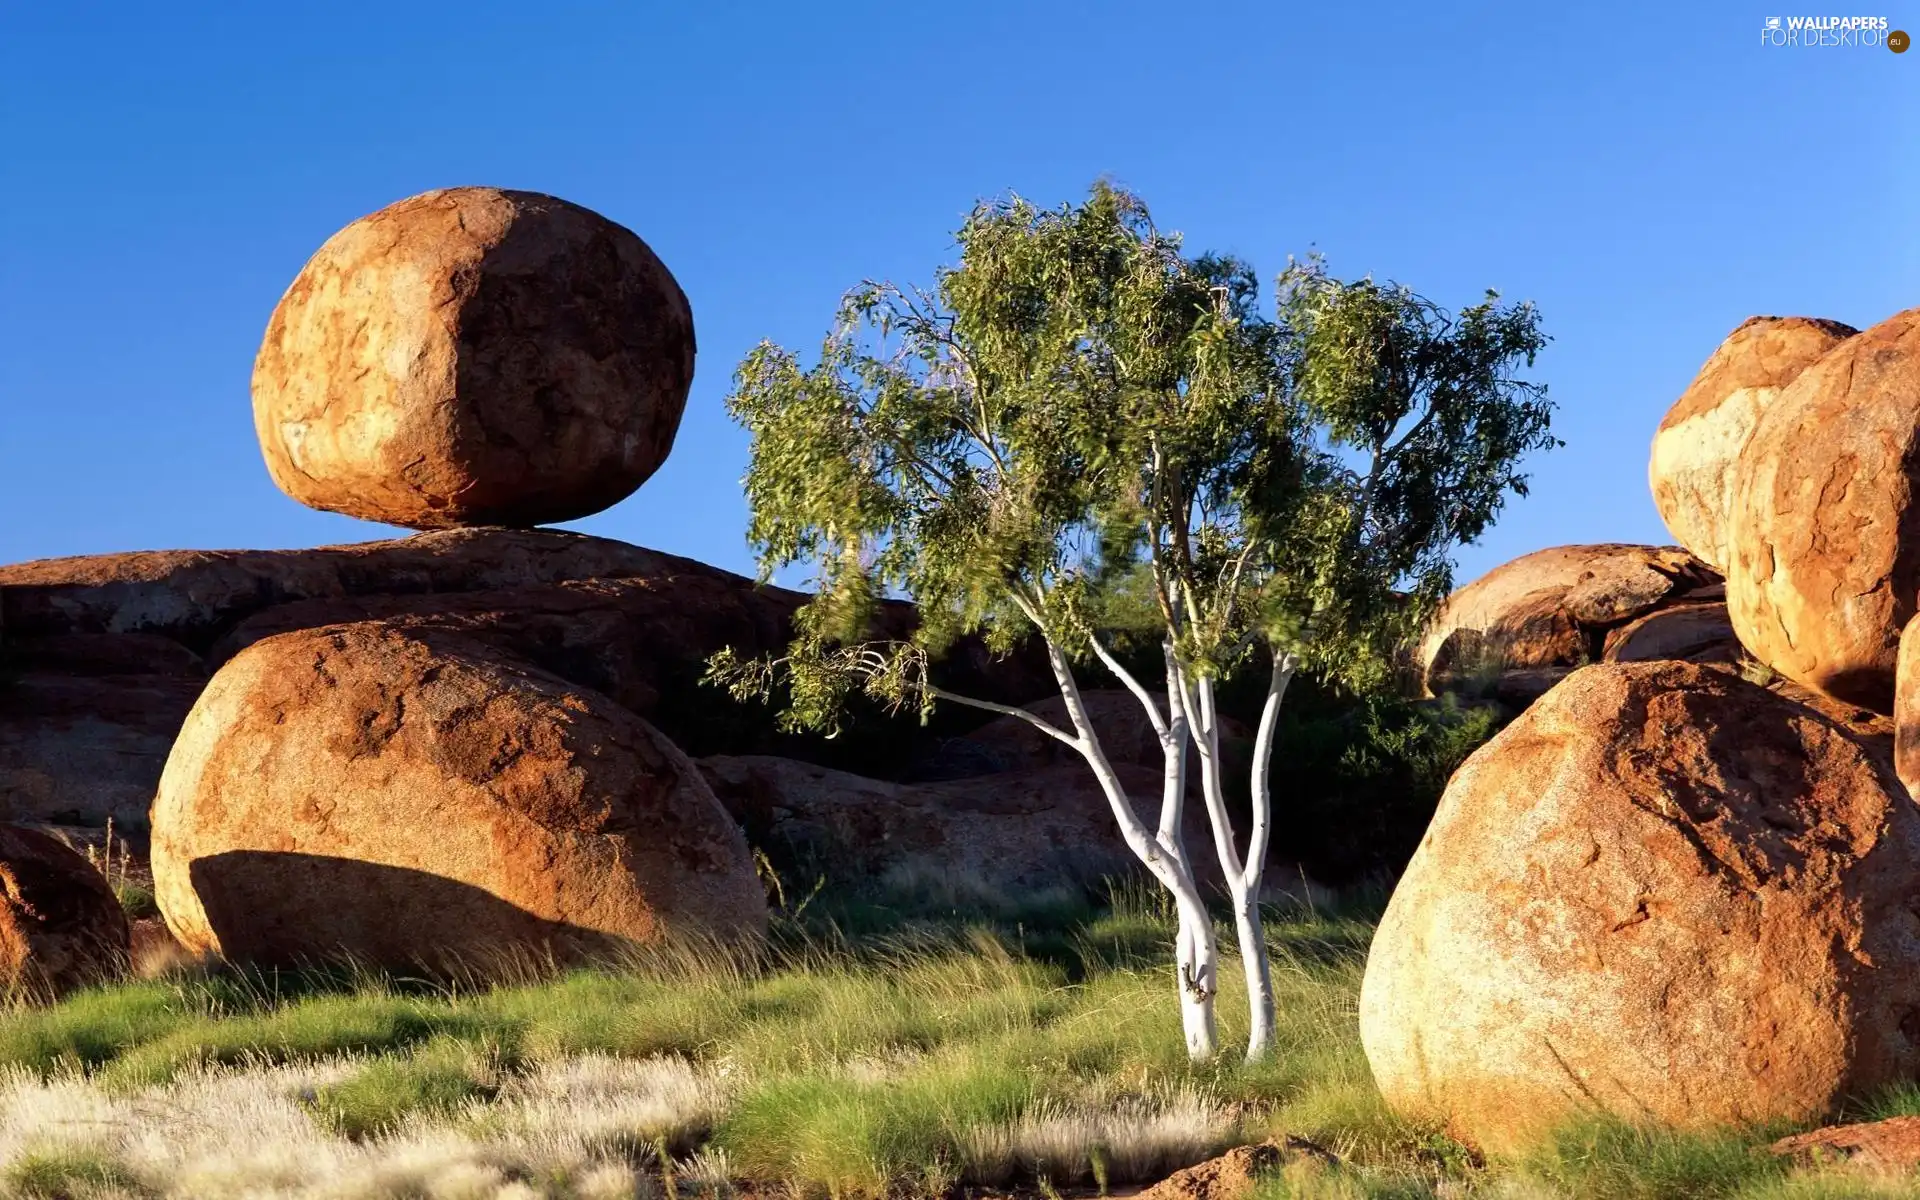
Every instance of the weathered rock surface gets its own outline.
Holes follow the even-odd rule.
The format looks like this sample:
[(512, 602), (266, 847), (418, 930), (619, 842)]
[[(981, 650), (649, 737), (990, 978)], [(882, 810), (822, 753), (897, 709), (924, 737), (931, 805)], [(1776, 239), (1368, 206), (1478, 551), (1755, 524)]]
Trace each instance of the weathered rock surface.
[(255, 424), (271, 477), (286, 494), (312, 507), (414, 528), (496, 524), (533, 525), (588, 516), (626, 497), (653, 473), (671, 449), (693, 375), (695, 340), (690, 306), (672, 275), (639, 236), (585, 208), (539, 193), (472, 187), (425, 192), (355, 221), (330, 238), (297, 275), (272, 314), (252, 375)]
[[(559, 531), (441, 530), (396, 540), (296, 551), (153, 552), (48, 560), (0, 567), (0, 602), (14, 684), (0, 689), (0, 805), (39, 819), (143, 820), (173, 738), (211, 668), (254, 641), (278, 633), (370, 618), (467, 633), (574, 682), (608, 694), (656, 723), (693, 753), (764, 752), (836, 762), (872, 755), (907, 762), (928, 740), (964, 730), (945, 718), (926, 732), (910, 717), (888, 719), (869, 712), (847, 737), (834, 741), (777, 734), (770, 708), (738, 704), (698, 681), (707, 657), (727, 644), (753, 654), (785, 646), (792, 612), (806, 597), (693, 561), (615, 541)], [(1053, 688), (1043, 664), (1020, 658), (995, 660), (970, 641), (939, 669), (943, 683), (986, 698), (1020, 704)], [(882, 621), (904, 632), (915, 618), (909, 605), (889, 604)]]
[(1292, 1163), (1305, 1163), (1320, 1167), (1334, 1166), (1340, 1161), (1333, 1153), (1306, 1139), (1290, 1135), (1283, 1138), (1234, 1148), (1217, 1157), (1179, 1171), (1139, 1194), (1139, 1200), (1248, 1200), (1264, 1177), (1275, 1174)]
[(44, 832), (12, 825), (0, 825), (0, 989), (18, 989), (29, 995), (55, 995), (117, 976), (126, 969), (130, 936), (124, 912), (102, 875), (79, 853)]
[(291, 633), (255, 644), (222, 667), (195, 705), (168, 762), (153, 809), (152, 864), (157, 899), (171, 931), (190, 952), (282, 963), (341, 953), (375, 964), (486, 964), (518, 952), (567, 960), (682, 933), (749, 938), (765, 931), (765, 899), (742, 836), (686, 758), (646, 722), (600, 696), (458, 635), (366, 623)]
[(1597, 665), (1573, 675), (1477, 752), (1456, 774), (1378, 929), (1359, 1003), (1363, 1044), (1382, 1092), (1399, 1112), (1447, 1121), (1458, 1135), (1495, 1151), (1520, 1147), (1555, 1121), (1587, 1109), (1686, 1126), (1819, 1118), (1845, 1099), (1920, 1071), (1920, 933), (1911, 899), (1920, 815), (1887, 766), (1827, 719), (1718, 668), (1679, 663)]
[(1902, 634), (1897, 662), (1895, 711), (1893, 717), (1893, 753), (1897, 774), (1910, 794), (1920, 800), (1920, 616), (1907, 623)]
[(1735, 635), (1724, 602), (1682, 604), (1650, 613), (1606, 634), (1602, 658), (1609, 662), (1665, 661), (1738, 662), (1742, 650)]
[(1729, 560), (1724, 523), (1732, 492), (1732, 469), (1761, 412), (1812, 363), (1858, 330), (1834, 321), (1808, 318), (1755, 316), (1742, 323), (1717, 348), (1663, 420), (1653, 440), (1648, 476), (1656, 508), (1676, 541), (1713, 568), (1725, 572)]
[[(623, 579), (578, 581), (511, 591), (311, 601), (274, 608), (242, 622), (209, 655), (216, 663), (264, 636), (345, 621), (378, 618), (402, 628), (451, 630), (509, 652), (563, 678), (606, 694), (653, 723), (690, 754), (773, 753), (836, 764), (857, 763), (877, 772), (900, 768), (959, 721), (972, 724), (971, 710), (946, 711), (924, 730), (913, 715), (886, 715), (870, 704), (854, 703), (846, 731), (836, 740), (777, 732), (773, 707), (735, 701), (721, 689), (701, 683), (709, 656), (727, 645), (746, 656), (783, 651), (791, 637), (791, 616), (807, 598), (801, 593), (766, 586), (688, 560), (671, 559), (652, 575)], [(993, 657), (978, 640), (967, 640), (933, 670), (936, 680), (951, 690), (1005, 703), (1019, 703), (1054, 685), (1038, 656)], [(888, 602), (875, 617), (882, 630), (905, 635), (916, 618), (910, 605)]]
[(1437, 613), (1416, 650), (1415, 663), (1429, 696), (1450, 690), (1489, 695), (1520, 707), (1531, 702), (1574, 668), (1605, 658), (1609, 635), (1662, 608), (1718, 598), (1719, 577), (1705, 564), (1679, 548), (1615, 544), (1548, 547), (1506, 563), (1455, 592)]
[(1834, 697), (1885, 713), (1892, 711), (1896, 651), (1901, 629), (1914, 614), (1920, 587), (1920, 506), (1913, 493), (1920, 474), (1920, 309), (1910, 309), (1843, 342), (1807, 369), (1763, 411), (1735, 467), (1733, 497), (1728, 517), (1728, 604), (1734, 626), (1749, 652), (1780, 673)]
[(110, 818), (123, 827), (144, 825), (160, 771), (182, 722), (205, 683), (204, 674), (140, 674), (85, 676), (30, 671), (0, 683), (0, 810), (23, 822), (100, 824)]
[[(386, 592), (435, 595), (599, 577), (691, 575), (729, 580), (750, 591), (750, 581), (682, 559), (614, 541), (555, 531), (452, 530), (396, 540), (294, 551), (161, 551), (55, 559), (0, 566), (0, 621), (4, 621), (6, 682), (0, 684), (0, 809), (22, 820), (144, 823), (169, 748), (210, 670), (203, 653), (245, 618), (275, 605), (322, 597), (336, 601)], [(338, 609), (316, 624), (340, 619)]]
[(632, 578), (674, 571), (708, 573), (751, 587), (751, 581), (690, 560), (612, 540), (556, 530), (457, 529), (379, 541), (298, 550), (150, 551), (39, 560), (0, 567), (0, 607), (11, 653), (25, 639), (104, 633), (152, 635), (203, 652), (245, 618), (270, 607), (304, 600), (509, 590), (565, 581)]
[(1920, 1167), (1920, 1116), (1900, 1116), (1872, 1122), (1834, 1126), (1780, 1139), (1771, 1146), (1773, 1153), (1817, 1166), (1842, 1163), (1873, 1173), (1909, 1174)]
[[(1139, 870), (1091, 769), (1082, 761), (939, 783), (898, 784), (768, 756), (713, 756), (698, 763), (718, 799), (785, 878), (809, 883), (823, 875), (835, 883), (939, 876), (964, 895), (994, 896), (1086, 885)], [(1158, 771), (1121, 763), (1115, 769), (1146, 826), (1157, 826), (1162, 781)], [(1187, 804), (1184, 834), (1196, 860), (1217, 879), (1205, 815), (1198, 804)]]

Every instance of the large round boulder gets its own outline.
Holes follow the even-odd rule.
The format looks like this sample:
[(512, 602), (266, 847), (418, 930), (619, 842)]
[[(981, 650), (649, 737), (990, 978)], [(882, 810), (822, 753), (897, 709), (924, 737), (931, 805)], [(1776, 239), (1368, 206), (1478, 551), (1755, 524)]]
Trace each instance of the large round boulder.
[(690, 306), (671, 274), (639, 236), (585, 208), (539, 193), (467, 186), (423, 193), (355, 221), (329, 239), (301, 270), (273, 312), (252, 374), (255, 424), (270, 474), (286, 494), (312, 507), (419, 529), (469, 525), (529, 526), (589, 516), (625, 498), (653, 473), (670, 451), (693, 375), (695, 344)]
[(1595, 1112), (1685, 1126), (1817, 1119), (1850, 1097), (1920, 1073), (1920, 925), (1911, 881), (1920, 855), (1920, 815), (1886, 764), (1821, 715), (1713, 666), (1663, 662), (1596, 665), (1572, 675), (1472, 756), (1455, 775), (1376, 932), (1360, 997), (1361, 1039), (1386, 1100), (1407, 1116), (1447, 1122), (1458, 1136), (1494, 1151), (1517, 1149), (1561, 1120)]
[(1619, 544), (1584, 544), (1546, 548), (1507, 562), (1454, 592), (1436, 613), (1417, 648), (1415, 664), (1429, 696), (1451, 691), (1492, 696), (1522, 707), (1577, 667), (1603, 659), (1609, 634), (1672, 604), (1718, 601), (1719, 577), (1711, 569), (1681, 548)]
[(284, 634), (254, 644), (220, 668), (189, 715), (165, 767), (153, 808), (152, 861), (156, 898), (172, 932), (187, 949), (242, 960), (281, 962), (345, 955), (369, 963), (480, 966), (525, 953), (563, 961), (681, 935), (748, 938), (766, 929), (765, 899), (744, 840), (689, 760), (647, 723), (601, 696), (458, 635), (366, 622)]
[(1762, 413), (1736, 465), (1728, 526), (1728, 606), (1733, 625), (1748, 651), (1775, 670), (1828, 696), (1891, 713), (1897, 643), (1920, 595), (1920, 501), (1914, 487), (1920, 476), (1920, 308), (1905, 311), (1837, 346), (1805, 371)]
[(1732, 467), (1761, 413), (1804, 369), (1858, 330), (1838, 322), (1814, 318), (1755, 316), (1742, 323), (1718, 347), (1662, 421), (1653, 440), (1648, 476), (1656, 508), (1675, 540), (1713, 568), (1724, 571), (1728, 560), (1724, 519), (1731, 496)]
[(125, 970), (130, 935), (124, 912), (103, 876), (80, 853), (50, 835), (22, 826), (0, 825), (0, 992), (18, 992), (33, 996), (54, 995), (107, 979)]

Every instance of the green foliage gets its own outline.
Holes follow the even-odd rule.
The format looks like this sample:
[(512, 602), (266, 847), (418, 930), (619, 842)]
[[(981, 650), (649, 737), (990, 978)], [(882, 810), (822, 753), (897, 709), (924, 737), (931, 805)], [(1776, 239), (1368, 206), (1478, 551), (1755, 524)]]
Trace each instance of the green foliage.
[[(1262, 315), (1253, 269), (1228, 257), (1185, 254), (1178, 237), (1158, 231), (1138, 197), (1100, 183), (1083, 204), (1044, 211), (1017, 197), (978, 206), (957, 235), (961, 256), (925, 290), (868, 282), (850, 293), (811, 367), (785, 348), (763, 343), (738, 368), (728, 406), (754, 438), (746, 489), (763, 570), (806, 561), (819, 577), (789, 655), (775, 662), (717, 657), (710, 675), (744, 698), (790, 685), (789, 726), (835, 730), (845, 703), (861, 693), (925, 711), (939, 693), (926, 682), (927, 662), (965, 632), (1005, 649), (1037, 629), (1071, 659), (1084, 659), (1100, 620), (1117, 616), (1171, 641), (1190, 675), (1229, 675), (1257, 645), (1290, 654), (1312, 672), (1352, 684), (1378, 683), (1394, 650), (1448, 589), (1450, 548), (1481, 533), (1510, 491), (1524, 490), (1518, 459), (1550, 444), (1545, 389), (1511, 375), (1545, 343), (1531, 305), (1501, 307), (1494, 296), (1454, 317), (1400, 286), (1333, 281), (1317, 260), (1288, 267), (1274, 317)], [(895, 592), (916, 601), (923, 621), (910, 638), (869, 643), (866, 622), (876, 597)]]
[[(82, 993), (45, 1009), (0, 1013), (0, 1064), (56, 1075), (90, 1062), (96, 1084), (118, 1088), (165, 1078), (158, 1064), (266, 1062), (351, 1055), (354, 1072), (313, 1096), (314, 1120), (369, 1143), (415, 1121), (470, 1136), (489, 1129), (516, 1076), (589, 1053), (677, 1060), (714, 1091), (631, 1119), (583, 1112), (580, 1123), (642, 1170), (647, 1147), (729, 1163), (746, 1190), (847, 1198), (929, 1194), (946, 1189), (1092, 1185), (1103, 1172), (1114, 1189), (1160, 1177), (1171, 1162), (1207, 1153), (1218, 1141), (1301, 1135), (1340, 1155), (1343, 1166), (1292, 1168), (1261, 1185), (1261, 1197), (1441, 1197), (1804, 1200), (1915, 1195), (1915, 1182), (1796, 1167), (1765, 1152), (1776, 1128), (1687, 1134), (1609, 1123), (1579, 1123), (1522, 1158), (1485, 1162), (1435, 1129), (1398, 1118), (1382, 1104), (1358, 1041), (1355, 1007), (1376, 896), (1360, 907), (1272, 911), (1267, 926), (1280, 996), (1274, 1053), (1261, 1063), (1190, 1063), (1164, 1031), (1176, 1008), (1171, 966), (1150, 945), (1171, 938), (1173, 917), (1160, 891), (1126, 886), (1104, 907), (1026, 914), (1005, 930), (935, 907), (856, 941), (796, 938), (776, 960), (751, 963), (693, 952), (496, 988), (410, 994), (398, 981), (336, 973), (281, 978), (182, 978)], [(166, 1192), (90, 1144), (16, 1142), (0, 1164), (0, 1194), (52, 1197)], [(1070, 961), (1032, 956), (1022, 945), (1078, 946)], [(1889, 1092), (1860, 1111), (1905, 1111), (1911, 1097)], [(1059, 923), (1045, 931), (1019, 927), (1027, 918)], [(1129, 1107), (1144, 1104), (1150, 1119), (1128, 1123)], [(1230, 964), (1222, 979), (1231, 994), (1240, 977)]]
[(1711, 1198), (1744, 1195), (1750, 1186), (1786, 1176), (1788, 1164), (1765, 1149), (1768, 1130), (1688, 1133), (1606, 1119), (1571, 1124), (1521, 1162), (1523, 1172), (1568, 1194), (1600, 1200), (1666, 1200), (1671, 1197)]
[(1343, 884), (1364, 876), (1398, 874), (1418, 844), (1450, 777), (1466, 757), (1498, 731), (1500, 719), (1491, 707), (1460, 707), (1449, 700), (1417, 702), (1380, 694), (1349, 700), (1310, 693), (1302, 695), (1282, 716), (1276, 731), (1272, 773), (1276, 819), (1274, 849), (1278, 858), (1301, 863), (1314, 879)]
[(129, 879), (123, 879), (113, 885), (113, 891), (128, 919), (135, 920), (160, 916), (157, 903), (151, 886)]

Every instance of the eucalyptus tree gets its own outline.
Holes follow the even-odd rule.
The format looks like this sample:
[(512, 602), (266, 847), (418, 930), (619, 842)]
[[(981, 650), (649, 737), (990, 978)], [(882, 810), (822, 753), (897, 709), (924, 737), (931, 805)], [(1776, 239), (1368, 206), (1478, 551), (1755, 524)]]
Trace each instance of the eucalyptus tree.
[[(1084, 203), (1045, 211), (1017, 198), (978, 205), (957, 235), (960, 259), (925, 289), (869, 282), (849, 292), (814, 364), (765, 342), (740, 364), (728, 407), (753, 435), (746, 491), (763, 574), (799, 561), (814, 567), (817, 587), (785, 655), (756, 660), (716, 655), (709, 674), (742, 698), (787, 690), (786, 725), (832, 733), (856, 691), (925, 713), (943, 701), (1016, 716), (1081, 754), (1099, 781), (1127, 846), (1175, 900), (1176, 970), (1187, 1049), (1196, 1059), (1214, 1055), (1218, 951), (1199, 864), (1180, 836), (1192, 745), (1219, 871), (1232, 907), (1251, 1008), (1250, 1058), (1269, 1049), (1275, 1007), (1258, 901), (1273, 819), (1270, 760), (1285, 690), (1302, 669), (1354, 687), (1379, 682), (1395, 650), (1448, 590), (1450, 547), (1479, 535), (1510, 491), (1524, 491), (1518, 460), (1551, 442), (1544, 389), (1511, 376), (1543, 343), (1533, 308), (1486, 301), (1453, 317), (1402, 287), (1334, 281), (1316, 260), (1288, 266), (1274, 318), (1261, 314), (1253, 271), (1232, 257), (1184, 254), (1179, 238), (1156, 229), (1138, 198), (1101, 183)], [(938, 687), (929, 666), (965, 634), (1006, 651), (1038, 635), (1065, 704), (1066, 724)], [(1135, 695), (1160, 739), (1165, 764), (1156, 820), (1143, 820), (1116, 775), (1081, 699), (1079, 674), (1097, 663)], [(1262, 659), (1269, 677), (1254, 744), (1249, 827), (1243, 850), (1227, 801), (1218, 682)], [(1161, 686), (1149, 689), (1109, 643), (1101, 619), (1117, 592), (1143, 583), (1160, 645)], [(876, 599), (896, 593), (916, 602), (922, 619), (909, 638), (873, 639), (867, 623)]]

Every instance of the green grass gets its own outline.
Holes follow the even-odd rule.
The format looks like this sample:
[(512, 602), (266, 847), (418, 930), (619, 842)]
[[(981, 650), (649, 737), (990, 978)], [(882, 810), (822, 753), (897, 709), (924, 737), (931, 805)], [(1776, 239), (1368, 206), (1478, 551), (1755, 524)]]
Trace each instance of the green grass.
[(409, 1116), (452, 1113), (494, 1094), (494, 1069), (486, 1050), (450, 1036), (431, 1041), (408, 1052), (374, 1059), (343, 1081), (318, 1090), (313, 1101), (315, 1113), (329, 1128), (357, 1141), (393, 1131)]
[(45, 1148), (25, 1151), (0, 1169), (0, 1194), (27, 1200), (74, 1200), (92, 1195), (137, 1189), (137, 1181), (109, 1158), (73, 1148)]
[[(676, 1190), (691, 1196), (716, 1169), (805, 1198), (931, 1195), (958, 1186), (1117, 1186), (1151, 1180), (1228, 1145), (1284, 1132), (1308, 1138), (1342, 1157), (1335, 1170), (1298, 1164), (1262, 1184), (1262, 1197), (1575, 1197), (1596, 1200), (1726, 1197), (1735, 1200), (1920, 1195), (1905, 1185), (1795, 1169), (1764, 1152), (1776, 1129), (1681, 1135), (1606, 1123), (1575, 1126), (1521, 1160), (1486, 1163), (1440, 1131), (1396, 1118), (1377, 1097), (1358, 1040), (1354, 1006), (1378, 895), (1335, 910), (1274, 912), (1269, 926), (1280, 1012), (1275, 1055), (1260, 1064), (1187, 1062), (1179, 1037), (1166, 908), (1150, 892), (1124, 891), (1102, 906), (1059, 899), (981, 914), (937, 893), (878, 902), (817, 897), (804, 924), (784, 927), (774, 950), (754, 960), (697, 948), (653, 954), (620, 966), (488, 987), (425, 983), (363, 971), (205, 972), (81, 993), (55, 1006), (0, 1013), (0, 1069), (59, 1083), (82, 1076), (98, 1096), (158, 1111), (219, 1071), (340, 1063), (297, 1101), (316, 1134), (369, 1152), (425, 1129), (457, 1130), (495, 1146), (478, 1171), (502, 1155), (538, 1158), (580, 1130), (567, 1163), (513, 1166), (508, 1177), (629, 1168), (644, 1180), (685, 1175)], [(123, 1192), (161, 1169), (90, 1145), (42, 1146), (10, 1135), (0, 1120), (0, 1194), (28, 1196)], [(540, 1093), (575, 1064), (630, 1063), (653, 1074), (605, 1092)], [(1237, 964), (1226, 963), (1220, 1007), (1223, 1046), (1243, 1041), (1245, 1022)], [(1920, 1111), (1920, 1088), (1870, 1098), (1861, 1117)]]
[(129, 921), (160, 916), (157, 903), (151, 887), (129, 879), (123, 879), (111, 885), (117, 899)]

